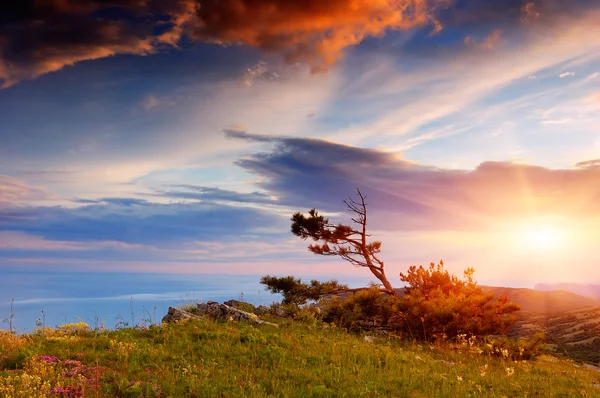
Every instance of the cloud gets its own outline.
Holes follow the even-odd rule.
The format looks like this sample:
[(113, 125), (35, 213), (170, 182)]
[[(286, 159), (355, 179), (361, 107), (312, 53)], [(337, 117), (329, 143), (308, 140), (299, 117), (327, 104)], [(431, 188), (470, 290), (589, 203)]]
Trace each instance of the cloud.
[(559, 75), (559, 78), (563, 79), (564, 78), (575, 76), (575, 73), (573, 72), (564, 72)]
[(279, 77), (279, 73), (270, 71), (267, 62), (262, 60), (252, 67), (247, 68), (242, 79), (245, 86), (249, 87), (253, 85), (259, 81), (267, 81), (276, 79)]
[(578, 162), (575, 166), (575, 167), (583, 169), (590, 168), (600, 168), (600, 159), (593, 159), (595, 160), (591, 160), (580, 162)]
[(173, 189), (158, 191), (152, 195), (178, 199), (183, 199), (203, 201), (233, 202), (263, 204), (276, 204), (276, 201), (268, 195), (260, 192), (243, 193), (212, 187), (189, 185), (184, 184), (182, 185), (172, 185), (168, 187)]
[(492, 49), (496, 47), (500, 43), (502, 39), (502, 32), (499, 28), (491, 33), (481, 41), (480, 41), (475, 38), (471, 36), (466, 36), (464, 40), (465, 45), (478, 48), (487, 49)]
[(344, 49), (359, 43), (366, 37), (381, 36), (388, 30), (400, 30), (413, 28), (436, 22), (433, 13), (437, 6), (449, 4), (444, 0), (361, 0), (350, 2), (343, 0), (324, 1), (318, 0), (299, 1), (277, 0), (209, 0), (203, 2), (198, 12), (200, 23), (195, 33), (198, 38), (228, 43), (238, 42), (272, 52), (283, 53), (289, 62), (309, 61), (315, 71), (328, 67), (341, 57)]
[(341, 200), (359, 188), (368, 195), (375, 211), (390, 215), (378, 220), (383, 225), (398, 230), (462, 228), (478, 228), (490, 222), (510, 218), (547, 215), (572, 216), (595, 216), (600, 209), (600, 189), (596, 183), (600, 178), (600, 168), (594, 167), (595, 161), (580, 164), (578, 169), (552, 169), (531, 165), (508, 162), (484, 162), (473, 170), (461, 170), (438, 168), (409, 162), (394, 154), (343, 145), (316, 139), (269, 137), (238, 132), (229, 136), (263, 143), (270, 142), (275, 146), (271, 152), (262, 152), (238, 161), (239, 166), (261, 177), (260, 187), (279, 199), (280, 203), (303, 208), (316, 207), (326, 211), (341, 211)]
[(10, 3), (3, 3), (0, 8), (0, 81), (4, 80), (2, 87), (8, 87), (22, 80), (35, 78), (47, 73), (56, 71), (79, 62), (123, 54), (148, 55), (158, 50), (163, 46), (173, 46), (178, 42), (186, 26), (193, 24), (197, 4), (190, 0), (179, 0), (166, 2), (125, 0), (120, 2), (93, 0), (56, 0), (42, 1), (25, 0), (17, 6)]
[(492, 1), (476, 0), (454, 1), (454, 7), (440, 16), (440, 22), (446, 27), (482, 25), (486, 26), (507, 25), (524, 25), (529, 26), (540, 24), (553, 23), (564, 17), (582, 16), (598, 5), (594, 0), (536, 0), (532, 1), (516, 0)]
[[(93, 0), (23, 0), (18, 6), (0, 4), (0, 82), (4, 88), (26, 79), (32, 79), (80, 62), (123, 54), (149, 55), (167, 48), (177, 47), (183, 38), (229, 45), (242, 44), (282, 56), (290, 63), (305, 62), (311, 65), (313, 72), (326, 69), (343, 56), (345, 50), (370, 37), (381, 37), (390, 31), (400, 31), (430, 26), (435, 32), (445, 26), (469, 27), (475, 24), (496, 26), (529, 22), (536, 26), (555, 22), (568, 17), (579, 16), (594, 9), (594, 1), (540, 0), (532, 2), (517, 0), (494, 2), (475, 0), (456, 2), (449, 0), (338, 0), (326, 1), (316, 0), (300, 1), (278, 0), (176, 0), (172, 1), (136, 0), (113, 1)], [(489, 47), (498, 44), (499, 34), (494, 33), (479, 44)], [(473, 36), (468, 36), (467, 41), (474, 41)]]
[(160, 101), (156, 96), (152, 95), (148, 95), (148, 96), (144, 98), (141, 105), (143, 109), (148, 110), (146, 111), (151, 110), (159, 106), (161, 102)]
[(33, 187), (18, 179), (10, 176), (0, 175), (0, 208), (7, 205), (19, 203), (21, 201), (32, 201), (49, 199), (53, 197), (50, 193), (41, 188)]
[(533, 21), (537, 20), (540, 16), (541, 15), (535, 2), (528, 2), (522, 6), (522, 17), (524, 21)]
[(93, 199), (77, 199), (73, 200), (74, 203), (85, 204), (109, 204), (117, 206), (129, 207), (134, 206), (150, 206), (153, 204), (143, 199), (127, 198), (102, 198), (97, 200)]
[(22, 80), (35, 78), (77, 63), (121, 54), (148, 55), (170, 46), (177, 46), (183, 36), (216, 43), (249, 45), (267, 51), (284, 54), (289, 62), (308, 61), (316, 70), (325, 68), (341, 57), (344, 48), (360, 43), (365, 37), (380, 36), (388, 30), (414, 28), (434, 21), (433, 12), (436, 6), (446, 4), (449, 0), (362, 0), (351, 2), (340, 0), (324, 2), (319, 0), (303, 1), (270, 0), (197, 0), (151, 1), (52, 0), (44, 1), (24, 0), (17, 6), (9, 3), (0, 5), (0, 79), (3, 87), (8, 87)]
[(268, 231), (280, 222), (280, 217), (257, 208), (225, 205), (213, 202), (193, 203), (172, 203), (168, 204), (152, 203), (132, 198), (106, 198), (95, 201), (86, 199), (83, 206), (72, 208), (58, 206), (52, 207), (37, 207), (29, 206), (0, 208), (0, 230), (18, 232), (54, 241), (77, 242), (119, 242), (129, 244), (153, 245), (158, 247), (183, 246), (195, 241), (226, 241), (247, 237), (260, 229), (265, 236), (269, 235)]

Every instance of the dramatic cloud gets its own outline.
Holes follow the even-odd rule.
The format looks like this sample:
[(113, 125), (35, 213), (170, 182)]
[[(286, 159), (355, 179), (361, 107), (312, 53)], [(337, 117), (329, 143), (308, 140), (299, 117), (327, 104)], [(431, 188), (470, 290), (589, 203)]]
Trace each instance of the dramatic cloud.
[[(592, 0), (541, 0), (531, 1), (513, 0), (498, 2), (475, 0), (456, 2), (449, 0), (303, 0), (176, 0), (172, 1), (142, 0), (107, 1), (103, 0), (25, 0), (0, 5), (0, 82), (4, 88), (24, 79), (31, 79), (79, 62), (123, 54), (146, 55), (178, 45), (183, 37), (225, 45), (246, 45), (283, 56), (289, 63), (308, 62), (316, 72), (325, 69), (343, 56), (344, 50), (361, 42), (367, 37), (380, 37), (391, 31), (427, 27), (435, 32), (446, 26), (470, 27), (485, 24), (501, 29), (509, 25), (522, 24), (537, 26), (551, 24), (561, 19), (581, 16), (597, 7)], [(469, 32), (466, 41), (489, 47), (495, 46), (500, 38), (498, 30), (485, 39), (476, 40)], [(254, 72), (260, 74), (262, 69), (260, 65)]]
[(583, 162), (573, 169), (554, 170), (536, 166), (506, 162), (485, 162), (474, 170), (454, 170), (429, 167), (408, 162), (393, 154), (342, 145), (320, 140), (261, 136), (238, 132), (228, 132), (229, 137), (275, 144), (271, 152), (258, 154), (238, 161), (238, 165), (263, 178), (261, 186), (285, 204), (306, 207), (314, 206), (329, 211), (340, 211), (340, 200), (359, 188), (365, 192), (376, 210), (401, 216), (382, 220), (384, 224), (399, 230), (423, 228), (433, 229), (481, 227), (490, 221), (512, 218), (553, 215), (569, 217), (594, 216), (598, 214), (600, 199), (600, 168), (596, 167), (597, 161)]
[(448, 0), (360, 0), (356, 1), (338, 0), (329, 1), (313, 0), (306, 1), (272, 0), (202, 0), (199, 10), (200, 25), (196, 33), (199, 38), (228, 43), (239, 42), (268, 51), (284, 53), (287, 60), (291, 62), (308, 60), (313, 66), (313, 71), (325, 68), (340, 58), (345, 48), (359, 43), (365, 38), (371, 36), (381, 36), (388, 30), (408, 29), (432, 23), (439, 28), (432, 12), (437, 6), (449, 4)]
[(281, 218), (258, 209), (221, 205), (213, 203), (175, 204), (153, 204), (133, 199), (103, 199), (91, 204), (77, 208), (53, 207), (14, 207), (0, 210), (0, 230), (24, 233), (55, 241), (84, 242), (120, 242), (128, 244), (145, 244), (160, 247), (176, 246), (181, 247), (196, 241), (227, 241), (246, 238), (256, 230), (268, 235), (268, 229), (278, 224)]
[(0, 6), (0, 82), (4, 79), (3, 86), (7, 87), (21, 80), (35, 78), (46, 73), (56, 71), (81, 61), (97, 59), (119, 54), (129, 54), (144, 55), (154, 52), (162, 45), (175, 45), (179, 40), (186, 26), (193, 24), (196, 5), (193, 1), (179, 0), (166, 2), (147, 0), (140, 1), (58, 0), (37, 1), (33, 0), (24, 0), (17, 3), (8, 1)]
[(166, 46), (176, 46), (183, 35), (204, 41), (234, 44), (241, 43), (272, 52), (283, 53), (289, 62), (309, 61), (316, 70), (326, 67), (341, 57), (344, 48), (361, 42), (365, 37), (383, 35), (387, 29), (407, 29), (434, 22), (433, 10), (437, 5), (446, 4), (449, 0), (362, 0), (351, 2), (344, 0), (327, 1), (247, 0), (192, 0), (158, 1), (49, 0), (45, 1), (25, 0), (17, 4), (0, 5), (0, 77), (5, 88), (21, 80), (34, 78), (76, 63), (121, 54), (148, 55)]

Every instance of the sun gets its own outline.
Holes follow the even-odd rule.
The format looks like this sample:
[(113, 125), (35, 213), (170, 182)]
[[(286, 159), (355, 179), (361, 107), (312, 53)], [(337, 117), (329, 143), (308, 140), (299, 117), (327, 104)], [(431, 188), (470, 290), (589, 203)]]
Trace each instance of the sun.
[(566, 247), (568, 244), (568, 233), (564, 227), (555, 223), (536, 220), (538, 221), (530, 221), (522, 224), (518, 230), (517, 238), (522, 246), (527, 249), (533, 251), (542, 251), (546, 252), (559, 250)]
[(545, 249), (553, 247), (556, 245), (561, 243), (561, 234), (559, 230), (555, 228), (544, 226), (531, 226), (525, 228), (522, 232), (522, 236), (524, 243), (532, 247), (544, 248)]

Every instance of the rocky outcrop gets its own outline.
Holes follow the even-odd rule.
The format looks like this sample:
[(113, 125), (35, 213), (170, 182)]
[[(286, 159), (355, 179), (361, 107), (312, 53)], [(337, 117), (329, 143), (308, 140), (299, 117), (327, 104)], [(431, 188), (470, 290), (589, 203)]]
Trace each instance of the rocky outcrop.
[(260, 305), (256, 308), (255, 312), (259, 315), (264, 315), (272, 313), (270, 307), (264, 305)]
[(168, 312), (162, 319), (162, 323), (169, 323), (176, 322), (189, 319), (199, 319), (199, 317), (188, 312), (174, 307), (169, 307)]
[(238, 300), (233, 299), (231, 300), (225, 301), (223, 304), (227, 305), (234, 308), (248, 310), (252, 310), (252, 311), (256, 310), (256, 308), (253, 304), (246, 302)]
[(279, 318), (285, 318), (289, 316), (289, 314), (287, 310), (283, 307), (279, 305), (266, 306), (264, 305), (258, 305), (260, 306), (256, 307), (255, 312), (260, 315), (272, 315)]
[(261, 320), (258, 316), (252, 313), (235, 308), (226, 304), (220, 304), (216, 302), (210, 301), (206, 303), (201, 303), (197, 305), (199, 315), (203, 315), (208, 316), (214, 319), (233, 321), (243, 321), (258, 324), (266, 324), (277, 327), (278, 325)]

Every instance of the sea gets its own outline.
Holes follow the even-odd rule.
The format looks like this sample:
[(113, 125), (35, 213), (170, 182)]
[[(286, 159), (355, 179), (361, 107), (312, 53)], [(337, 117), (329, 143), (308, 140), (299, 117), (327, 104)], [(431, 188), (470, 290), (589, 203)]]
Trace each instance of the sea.
[[(85, 322), (93, 328), (113, 329), (160, 322), (170, 306), (181, 306), (189, 302), (226, 301), (232, 299), (242, 300), (257, 305), (267, 305), (281, 301), (281, 296), (267, 291), (259, 282), (261, 275), (213, 274), (159, 274), (112, 272), (74, 272), (5, 270), (0, 270), (0, 330), (12, 329), (18, 333), (27, 333), (40, 326), (54, 327), (68, 323)], [(352, 286), (365, 286), (370, 278), (336, 278)], [(331, 278), (318, 278), (326, 281)]]

